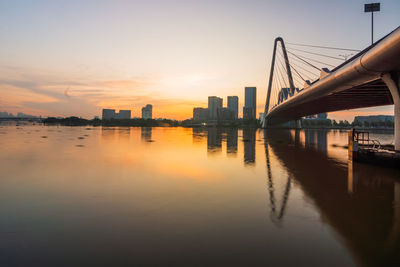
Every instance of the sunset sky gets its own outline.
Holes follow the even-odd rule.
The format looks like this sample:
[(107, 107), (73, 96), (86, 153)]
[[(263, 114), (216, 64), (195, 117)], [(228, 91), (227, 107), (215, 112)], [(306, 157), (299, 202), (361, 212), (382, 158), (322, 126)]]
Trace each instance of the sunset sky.
[[(17, 112), (46, 116), (81, 116), (87, 118), (101, 115), (101, 108), (131, 109), (134, 116), (140, 116), (141, 107), (147, 104), (153, 104), (153, 116), (178, 119), (191, 118), (193, 106), (207, 106), (207, 96), (214, 95), (222, 97), (226, 106), (226, 95), (239, 95), (240, 112), (244, 103), (244, 86), (257, 86), (258, 112), (263, 112), (274, 38), (280, 35), (288, 42), (362, 49), (370, 44), (370, 15), (363, 12), (363, 5), (372, 1), (343, 0), (327, 1), (266, 1), (224, 1), (192, 0), (172, 1), (168, 0), (126, 1), (60, 1), (56, 0), (40, 1), (1, 0), (0, 7), (0, 111)], [(381, 1), (381, 12), (375, 14), (375, 41), (400, 25), (400, 0)], [(369, 114), (393, 114), (393, 106), (329, 113), (330, 118), (352, 120), (354, 115)]]

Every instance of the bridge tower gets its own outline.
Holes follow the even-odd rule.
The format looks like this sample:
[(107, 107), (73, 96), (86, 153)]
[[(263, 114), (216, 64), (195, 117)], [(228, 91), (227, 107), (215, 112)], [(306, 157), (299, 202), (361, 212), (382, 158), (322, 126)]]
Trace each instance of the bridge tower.
[(262, 128), (266, 128), (267, 124), (266, 119), (266, 115), (268, 114), (270, 101), (271, 93), (271, 91), (273, 80), (275, 64), (276, 57), (277, 47), (278, 42), (280, 42), (285, 63), (286, 70), (287, 72), (290, 91), (291, 94), (294, 94), (295, 90), (295, 88), (292, 75), (288, 57), (284, 41), (281, 37), (277, 37), (274, 42), (273, 55), (271, 65), (267, 95), (265, 107), (264, 116), (262, 123)]

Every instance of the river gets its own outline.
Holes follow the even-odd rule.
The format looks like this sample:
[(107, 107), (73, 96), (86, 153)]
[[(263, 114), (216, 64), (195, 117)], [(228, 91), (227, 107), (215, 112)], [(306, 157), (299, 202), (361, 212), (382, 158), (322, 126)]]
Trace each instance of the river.
[[(351, 162), (347, 160), (347, 132), (336, 130), (263, 130), (216, 128), (65, 127), (34, 125), (1, 125), (0, 131), (0, 266), (140, 266), (144, 265), (197, 266), (400, 266), (400, 170)], [(377, 132), (371, 135), (383, 143), (392, 143), (393, 133)]]

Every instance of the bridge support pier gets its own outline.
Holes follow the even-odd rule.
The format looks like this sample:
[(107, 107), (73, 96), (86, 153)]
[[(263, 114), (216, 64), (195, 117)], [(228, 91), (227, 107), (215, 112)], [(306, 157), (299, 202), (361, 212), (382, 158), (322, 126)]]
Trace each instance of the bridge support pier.
[(301, 123), (301, 119), (297, 119), (299, 120), (295, 120), (295, 129), (301, 129), (302, 127)]
[(382, 79), (385, 83), (389, 89), (394, 103), (394, 129), (395, 127), (394, 136), (394, 146), (396, 151), (400, 151), (400, 78), (400, 73), (385, 73), (382, 77)]

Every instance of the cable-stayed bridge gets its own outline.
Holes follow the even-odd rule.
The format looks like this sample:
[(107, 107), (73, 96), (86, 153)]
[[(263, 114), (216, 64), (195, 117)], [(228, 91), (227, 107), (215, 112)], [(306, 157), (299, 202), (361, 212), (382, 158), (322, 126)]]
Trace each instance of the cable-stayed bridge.
[(264, 116), (262, 124), (264, 128), (292, 120), (296, 120), (302, 117), (315, 114), (349, 109), (370, 107), (394, 104), (395, 124), (395, 149), (400, 151), (400, 27), (399, 27), (372, 45), (361, 51), (353, 49), (286, 43), (279, 37), (275, 39)]

